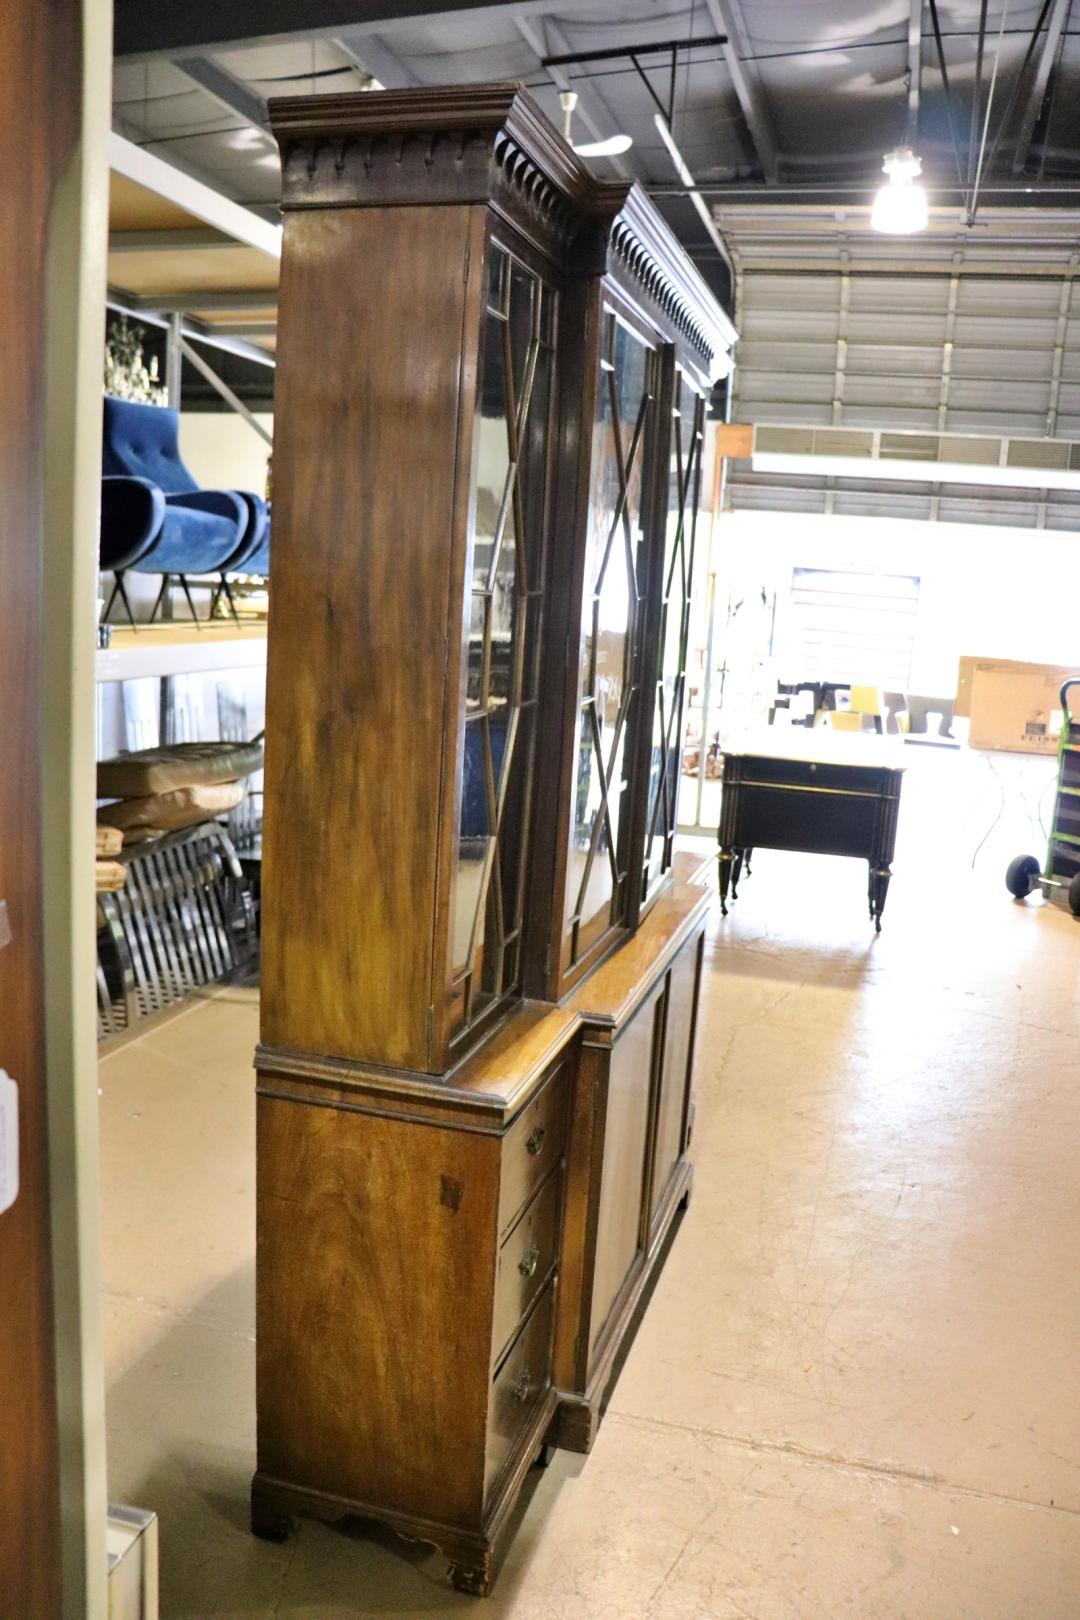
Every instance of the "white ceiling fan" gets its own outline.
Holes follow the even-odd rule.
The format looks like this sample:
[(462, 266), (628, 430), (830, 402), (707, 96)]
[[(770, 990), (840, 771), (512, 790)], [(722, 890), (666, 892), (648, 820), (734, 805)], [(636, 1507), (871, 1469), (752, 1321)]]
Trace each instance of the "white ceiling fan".
[(563, 136), (577, 154), (586, 158), (597, 158), (617, 156), (627, 151), (633, 143), (631, 136), (624, 134), (618, 134), (603, 140), (578, 144), (572, 142), (571, 129), (573, 113), (578, 101), (578, 93), (571, 91), (562, 91), (559, 97), (564, 116)]

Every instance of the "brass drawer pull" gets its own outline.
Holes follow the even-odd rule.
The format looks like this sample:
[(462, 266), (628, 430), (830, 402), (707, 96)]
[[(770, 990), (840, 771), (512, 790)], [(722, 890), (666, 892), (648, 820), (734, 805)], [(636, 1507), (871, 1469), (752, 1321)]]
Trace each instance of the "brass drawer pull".
[(534, 1243), (522, 1256), (518, 1264), (519, 1273), (525, 1277), (532, 1277), (536, 1271), (540, 1255), (538, 1248)]
[(526, 1142), (526, 1150), (530, 1156), (535, 1156), (541, 1151), (546, 1135), (546, 1128), (543, 1123), (539, 1123), (533, 1129)]
[(512, 1387), (511, 1392), (513, 1399), (520, 1403), (524, 1403), (529, 1398), (531, 1381), (528, 1369), (522, 1371)]

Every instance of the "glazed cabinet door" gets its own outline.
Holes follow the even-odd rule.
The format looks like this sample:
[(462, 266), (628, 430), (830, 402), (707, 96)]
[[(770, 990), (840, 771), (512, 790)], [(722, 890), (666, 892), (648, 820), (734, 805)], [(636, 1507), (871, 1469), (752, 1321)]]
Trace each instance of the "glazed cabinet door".
[(542, 616), (545, 596), (557, 304), (556, 287), (495, 238), (486, 249), (464, 591), (454, 813), (456, 836), (451, 857), (445, 1034), (448, 1048), (474, 1041), (497, 1008), (520, 989), (536, 749)]
[(639, 710), (645, 605), (641, 592), (654, 450), (661, 356), (656, 335), (630, 319), (616, 302), (606, 298), (601, 311), (600, 348), (595, 390), (580, 620), (568, 650), (576, 694), (561, 962), (563, 990), (609, 946), (614, 931), (628, 924), (632, 893), (630, 828), (635, 794), (632, 770)]
[(624, 1289), (642, 1256), (643, 1246), (643, 1202), (646, 1190), (654, 1077), (662, 1039), (664, 983), (663, 979), (611, 1046), (590, 1319), (590, 1357), (593, 1361), (606, 1335)]
[(654, 1234), (665, 1205), (673, 1174), (688, 1144), (695, 1031), (704, 936), (702, 932), (684, 946), (667, 975), (666, 1006), (662, 1063), (659, 1070), (652, 1174), (650, 1184), (650, 1237)]
[(683, 711), (686, 686), (690, 616), (705, 415), (704, 394), (683, 366), (675, 365), (672, 385), (662, 555), (658, 577), (654, 575), (652, 612), (656, 615), (652, 637), (651, 736), (645, 744), (648, 750), (647, 785), (640, 896), (642, 911), (656, 898), (671, 867), (676, 835)]

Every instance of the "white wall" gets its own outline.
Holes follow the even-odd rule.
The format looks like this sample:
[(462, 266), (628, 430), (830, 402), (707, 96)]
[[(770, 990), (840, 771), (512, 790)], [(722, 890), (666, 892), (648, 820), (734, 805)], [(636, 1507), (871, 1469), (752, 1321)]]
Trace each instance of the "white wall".
[[(184, 412), (180, 419), (179, 442), (181, 458), (198, 482), (205, 488), (247, 490), (261, 495), (265, 493), (267, 464), (270, 448), (245, 420), (235, 412), (227, 408), (219, 412)], [(256, 418), (267, 431), (272, 432), (274, 419), (270, 413), (256, 413)]]
[(1080, 535), (1068, 532), (1021, 530), (898, 520), (807, 515), (728, 512), (719, 519), (717, 552), (723, 603), (729, 584), (742, 593), (763, 586), (778, 597), (774, 657), (789, 668), (784, 646), (792, 638), (786, 611), (794, 567), (816, 567), (919, 575), (921, 586), (911, 690), (943, 696), (954, 692), (960, 654), (1080, 666), (1080, 632), (1071, 585), (1080, 557)]

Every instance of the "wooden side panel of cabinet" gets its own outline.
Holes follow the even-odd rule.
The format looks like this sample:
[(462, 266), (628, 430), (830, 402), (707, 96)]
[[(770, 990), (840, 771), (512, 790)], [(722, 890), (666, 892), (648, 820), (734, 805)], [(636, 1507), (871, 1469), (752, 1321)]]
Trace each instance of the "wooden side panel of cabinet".
[(500, 1138), (260, 1095), (258, 1104), (257, 1281), (258, 1468), (260, 1476), (422, 1520), (461, 1526), (480, 1522), (484, 1484), (484, 1437), (489, 1391), (500, 1152)]
[(421, 1070), (430, 1067), (438, 856), (448, 757), (447, 634), (460, 638), (460, 580), (455, 623), (448, 623), (459, 557), (454, 541), (468, 484), (484, 209), (433, 206), (301, 211), (286, 215), (279, 332), (271, 634), (268, 661), (266, 819), (262, 993), (264, 1042), (278, 1046)]

